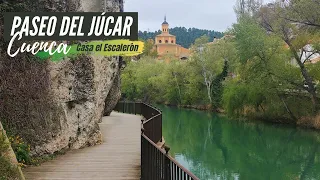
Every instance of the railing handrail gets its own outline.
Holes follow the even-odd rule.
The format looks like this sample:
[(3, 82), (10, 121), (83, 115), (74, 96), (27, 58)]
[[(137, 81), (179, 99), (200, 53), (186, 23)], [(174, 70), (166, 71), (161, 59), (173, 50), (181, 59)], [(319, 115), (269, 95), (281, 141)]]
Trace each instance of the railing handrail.
[(153, 120), (155, 119), (153, 118), (160, 116), (161, 114), (162, 113), (155, 115), (148, 119), (143, 122), (143, 124), (145, 124), (150, 121)]
[[(151, 123), (154, 121), (159, 120), (158, 116), (161, 116), (160, 120), (161, 126), (162, 128), (162, 111), (154, 107), (149, 104), (141, 102), (120, 102), (117, 104), (124, 103), (131, 103), (135, 105), (134, 107), (138, 104), (144, 105), (149, 108), (156, 111), (156, 114), (152, 114), (153, 116), (148, 119), (144, 120), (142, 123), (143, 126), (141, 128), (141, 137), (142, 137), (146, 140), (154, 147), (159, 151), (160, 151), (163, 156), (167, 158), (190, 177), (195, 180), (200, 180), (195, 175), (184, 167), (179, 163), (172, 157), (163, 149), (159, 147), (156, 143), (158, 143), (159, 142), (154, 142), (151, 137), (148, 137), (146, 133), (145, 134), (146, 130), (144, 127), (147, 123)], [(136, 112), (136, 108), (134, 108), (134, 115), (135, 114), (140, 113), (138, 112)], [(142, 107), (140, 107), (141, 112), (140, 112), (142, 116), (143, 116)], [(162, 132), (160, 132), (161, 137), (162, 139)], [(155, 129), (151, 129), (152, 132)], [(156, 135), (152, 134), (150, 135), (154, 136)], [(153, 124), (152, 123), (153, 126), (152, 127), (155, 125)]]
[(175, 160), (175, 159), (165, 152), (166, 151), (158, 147), (153, 141), (149, 139), (146, 135), (142, 134), (143, 137), (156, 148), (160, 151), (161, 151), (163, 155), (167, 157), (169, 159), (181, 169), (186, 172), (189, 176), (196, 180), (199, 180), (199, 178), (197, 177), (188, 170)]

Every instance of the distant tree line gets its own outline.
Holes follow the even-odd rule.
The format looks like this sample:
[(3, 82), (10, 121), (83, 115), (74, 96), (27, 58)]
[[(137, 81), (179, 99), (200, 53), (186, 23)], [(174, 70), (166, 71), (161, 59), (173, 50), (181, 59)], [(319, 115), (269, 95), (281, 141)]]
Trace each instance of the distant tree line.
[[(212, 41), (214, 37), (219, 38), (223, 37), (223, 33), (212, 30), (208, 30), (193, 28), (178, 27), (174, 27), (169, 29), (170, 34), (175, 35), (177, 39), (177, 41), (176, 43), (186, 48), (188, 48), (194, 43), (196, 39), (204, 35), (208, 36), (210, 41)], [(158, 31), (152, 32), (143, 31), (139, 31), (139, 38), (145, 40), (151, 39), (155, 39), (155, 36), (162, 33), (161, 32), (159, 29)]]

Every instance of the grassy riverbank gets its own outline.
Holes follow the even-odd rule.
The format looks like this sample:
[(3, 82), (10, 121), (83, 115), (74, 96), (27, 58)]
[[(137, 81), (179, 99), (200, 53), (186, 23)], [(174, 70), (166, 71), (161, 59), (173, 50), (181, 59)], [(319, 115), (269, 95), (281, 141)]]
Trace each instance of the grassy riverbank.
[[(265, 114), (257, 112), (251, 111), (252, 112), (245, 114), (240, 115), (242, 116), (230, 116), (229, 117), (234, 119), (237, 120), (241, 120), (241, 121), (245, 120), (255, 121), (255, 120), (273, 123), (287, 124), (294, 125), (304, 128), (320, 130), (320, 114), (313, 116), (300, 117), (297, 121), (294, 121), (288, 117), (284, 116), (277, 116), (279, 117), (273, 116), (269, 116)], [(202, 111), (206, 111), (215, 112), (219, 114), (228, 116), (226, 113), (227, 112), (223, 109), (212, 109), (212, 105), (182, 105), (163, 103), (159, 103), (157, 104), (165, 105), (169, 107), (176, 107), (186, 109), (193, 109)]]

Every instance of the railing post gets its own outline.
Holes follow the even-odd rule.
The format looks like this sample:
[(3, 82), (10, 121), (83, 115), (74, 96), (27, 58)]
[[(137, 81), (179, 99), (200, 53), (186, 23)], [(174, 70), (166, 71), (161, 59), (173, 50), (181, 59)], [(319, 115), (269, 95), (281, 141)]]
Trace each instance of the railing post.
[(162, 142), (162, 136), (163, 138), (162, 133), (162, 112), (160, 115), (160, 119), (159, 122), (160, 120), (159, 127), (160, 125), (159, 129), (160, 133), (160, 139), (161, 137), (160, 141)]
[(144, 151), (144, 149), (143, 142), (144, 144), (142, 135), (143, 133), (141, 128), (141, 153), (140, 158), (141, 156), (140, 163), (141, 161), (140, 167), (141, 168), (140, 171), (141, 176), (140, 174), (140, 180), (143, 180), (144, 178), (143, 179), (144, 175), (144, 155), (143, 157)]
[(148, 158), (146, 155), (146, 149), (145, 149), (146, 147), (144, 145), (144, 140), (143, 136), (145, 129), (144, 131), (143, 123), (143, 119), (141, 119), (141, 178), (139, 179), (143, 180), (146, 179), (145, 176), (145, 157)]
[[(164, 159), (165, 157), (164, 164), (164, 179), (167, 180), (171, 180), (171, 176), (170, 159), (167, 157), (165, 155)], [(165, 146), (164, 148), (166, 152), (166, 155), (168, 156), (168, 153), (170, 149), (169, 147)]]
[(140, 154), (141, 158), (141, 171), (140, 169), (141, 175), (140, 180), (144, 180), (146, 179), (145, 174), (145, 167), (146, 169), (145, 164), (146, 164), (145, 162), (145, 158), (149, 158), (146, 155), (146, 148), (144, 142), (145, 144), (143, 136), (145, 129), (144, 131), (143, 123), (143, 119), (141, 119), (141, 156)]

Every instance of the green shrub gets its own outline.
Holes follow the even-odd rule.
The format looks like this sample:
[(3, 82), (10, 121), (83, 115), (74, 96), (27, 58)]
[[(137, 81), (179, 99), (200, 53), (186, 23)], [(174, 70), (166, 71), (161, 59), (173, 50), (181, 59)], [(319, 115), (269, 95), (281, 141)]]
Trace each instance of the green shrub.
[(24, 164), (28, 164), (28, 165), (32, 163), (32, 159), (30, 155), (30, 146), (25, 143), (21, 137), (17, 136), (15, 137), (11, 136), (10, 138), (9, 136), (10, 143), (11, 141), (11, 146), (16, 155), (18, 162)]

